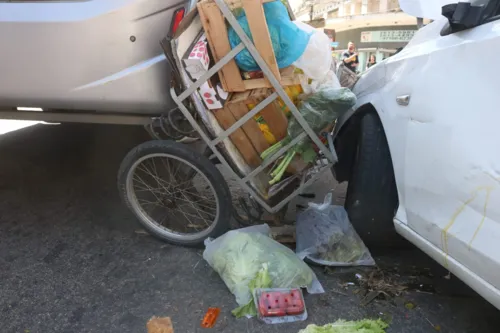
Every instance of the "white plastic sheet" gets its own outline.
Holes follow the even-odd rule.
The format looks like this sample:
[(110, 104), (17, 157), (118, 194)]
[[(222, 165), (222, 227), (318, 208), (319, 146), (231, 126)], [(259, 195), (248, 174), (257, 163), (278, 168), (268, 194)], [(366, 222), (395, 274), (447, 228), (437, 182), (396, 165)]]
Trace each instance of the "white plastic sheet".
[(294, 66), (301, 69), (306, 75), (308, 77), (314, 80), (323, 81), (327, 72), (331, 69), (333, 59), (331, 51), (331, 43), (329, 37), (324, 32), (319, 31), (304, 23), (299, 21), (294, 21), (298, 28), (312, 35), (311, 36), (304, 53), (300, 57), (300, 58), (293, 63)]

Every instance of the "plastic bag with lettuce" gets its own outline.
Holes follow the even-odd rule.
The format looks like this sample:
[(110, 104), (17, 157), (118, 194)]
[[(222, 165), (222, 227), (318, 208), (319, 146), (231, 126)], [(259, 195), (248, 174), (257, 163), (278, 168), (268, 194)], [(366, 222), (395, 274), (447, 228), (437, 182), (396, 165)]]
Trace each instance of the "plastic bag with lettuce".
[(297, 255), (301, 258), (305, 258), (317, 264), (329, 266), (346, 266), (365, 265), (367, 266), (376, 265), (369, 251), (355, 230), (350, 222), (344, 207), (332, 205), (332, 193), (326, 195), (323, 204), (316, 204), (310, 203), (309, 208), (299, 214), (297, 218), (296, 229), (296, 249)]
[(305, 329), (299, 331), (298, 333), (385, 333), (385, 329), (389, 326), (385, 322), (380, 319), (375, 320), (363, 319), (365, 320), (353, 321), (349, 321), (339, 320), (332, 324), (328, 324), (323, 326), (312, 325), (308, 325)]
[(230, 291), (235, 295), (239, 307), (232, 312), (237, 317), (250, 317), (256, 315), (256, 311), (252, 296), (254, 288), (277, 288), (302, 287), (307, 288), (309, 293), (323, 293), (323, 289), (312, 270), (288, 248), (270, 238), (270, 228), (266, 224), (230, 231), (215, 240), (209, 239), (205, 242), (206, 248), (202, 256), (221, 277)]

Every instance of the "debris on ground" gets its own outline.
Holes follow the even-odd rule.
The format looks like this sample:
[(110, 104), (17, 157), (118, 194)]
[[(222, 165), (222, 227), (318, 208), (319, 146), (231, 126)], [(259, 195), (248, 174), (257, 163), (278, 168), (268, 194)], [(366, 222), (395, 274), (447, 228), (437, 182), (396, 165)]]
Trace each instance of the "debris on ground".
[(435, 329), (433, 330), (440, 332), (441, 330), (441, 326), (439, 325), (434, 325), (429, 319), (425, 318), (428, 323)]
[(389, 325), (380, 319), (376, 320), (363, 319), (365, 320), (353, 321), (349, 321), (339, 320), (332, 324), (328, 324), (323, 326), (318, 326), (313, 324), (308, 326), (304, 329), (299, 331), (299, 333), (385, 333), (385, 330)]
[(362, 302), (363, 305), (367, 305), (376, 298), (381, 297), (386, 299), (390, 299), (401, 295), (401, 293), (407, 289), (407, 286), (397, 281), (394, 277), (389, 274), (385, 274), (383, 270), (379, 269), (376, 269), (364, 276), (362, 275), (358, 279), (360, 287), (365, 291), (365, 296)]
[(207, 311), (202, 321), (201, 326), (204, 328), (212, 328), (214, 327), (221, 310), (218, 308), (212, 307), (207, 310)]
[(328, 266), (372, 266), (376, 264), (369, 251), (351, 224), (344, 208), (340, 206), (335, 206), (331, 204), (333, 195), (329, 193), (322, 204), (309, 204), (309, 208), (299, 214), (297, 218), (297, 242), (296, 249), (297, 255), (301, 258), (306, 258), (311, 261), (318, 264)]
[(295, 255), (292, 250), (270, 238), (270, 227), (265, 224), (231, 231), (216, 239), (207, 239), (203, 257), (208, 263), (220, 276), (236, 299), (240, 307), (234, 310), (232, 314), (238, 317), (245, 316), (249, 317), (257, 315), (252, 293), (255, 288), (307, 288), (309, 293), (320, 293), (324, 291), (311, 268)]
[(411, 310), (415, 309), (416, 305), (412, 302), (407, 302), (404, 304), (406, 309)]
[(149, 333), (174, 333), (173, 324), (172, 326), (171, 318), (169, 317), (153, 317), (146, 323), (147, 331)]
[(387, 274), (381, 269), (376, 269), (364, 276), (359, 279), (360, 285), (363, 288), (370, 291), (380, 291), (385, 293), (391, 296), (399, 296), (403, 291), (407, 289), (407, 286), (402, 284), (395, 279), (394, 276)]

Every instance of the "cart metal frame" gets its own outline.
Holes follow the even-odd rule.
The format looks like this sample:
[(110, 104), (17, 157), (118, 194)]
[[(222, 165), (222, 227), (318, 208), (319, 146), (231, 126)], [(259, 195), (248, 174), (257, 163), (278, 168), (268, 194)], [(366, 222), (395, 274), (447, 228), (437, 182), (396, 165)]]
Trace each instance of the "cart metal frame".
[[(337, 157), (333, 145), (331, 133), (328, 138), (329, 149), (324, 145), (317, 134), (311, 128), (302, 116), (268, 66), (250, 39), (243, 30), (224, 0), (214, 0), (225, 18), (233, 28), (242, 41), (239, 45), (234, 48), (187, 89), (178, 95), (172, 87), (171, 92), (172, 98), (186, 118), (218, 159), (243, 188), (269, 213), (277, 213), (304, 189), (312, 184), (320, 177), (324, 170), (330, 169), (337, 161)], [(229, 128), (213, 139), (206, 133), (194, 118), (183, 102), (201, 86), (220, 70), (240, 52), (247, 48), (271, 84), (275, 92), (264, 100)], [(240, 177), (233, 169), (216, 146), (219, 144), (278, 97), (282, 100), (302, 127), (304, 131), (276, 153), (263, 161), (261, 165), (244, 177)], [(252, 179), (283, 155), (293, 146), (307, 136), (314, 142), (327, 159), (327, 164), (320, 160), (317, 172), (307, 181), (308, 171), (304, 172), (299, 187), (276, 205), (271, 206), (248, 184)]]

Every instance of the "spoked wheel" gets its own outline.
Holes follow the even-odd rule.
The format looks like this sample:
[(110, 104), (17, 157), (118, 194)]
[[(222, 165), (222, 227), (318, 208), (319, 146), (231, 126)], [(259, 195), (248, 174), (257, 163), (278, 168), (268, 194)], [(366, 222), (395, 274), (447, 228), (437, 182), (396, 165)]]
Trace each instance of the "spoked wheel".
[(182, 144), (170, 141), (161, 141), (157, 140), (144, 143), (138, 146), (128, 153), (121, 165), (118, 176), (118, 185), (121, 197), (138, 219), (145, 229), (155, 236), (163, 240), (177, 245), (194, 246), (201, 245), (207, 237), (217, 237), (228, 229), (232, 212), (232, 205), (230, 193), (226, 181), (214, 165), (203, 155)]

